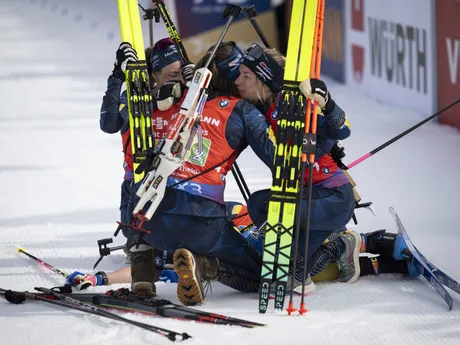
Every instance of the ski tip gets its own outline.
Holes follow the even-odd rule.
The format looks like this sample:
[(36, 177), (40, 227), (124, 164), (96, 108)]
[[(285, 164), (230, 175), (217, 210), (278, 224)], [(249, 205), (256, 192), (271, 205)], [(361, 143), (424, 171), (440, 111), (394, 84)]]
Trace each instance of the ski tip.
[(18, 246), (16, 248), (16, 252), (21, 253), (19, 252), (23, 252), (26, 250), (22, 247)]
[(392, 207), (390, 205), (389, 210), (389, 212), (393, 215), (397, 214), (396, 213), (396, 210)]

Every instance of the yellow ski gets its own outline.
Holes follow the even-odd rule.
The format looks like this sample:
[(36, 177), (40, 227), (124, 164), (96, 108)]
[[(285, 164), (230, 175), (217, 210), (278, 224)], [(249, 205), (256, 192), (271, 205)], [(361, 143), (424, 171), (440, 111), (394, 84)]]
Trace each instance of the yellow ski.
[(275, 167), (269, 203), (267, 222), (265, 226), (265, 233), (264, 249), (262, 261), (261, 282), (259, 301), (259, 312), (264, 313), (267, 309), (271, 284), (276, 280), (275, 310), (283, 310), (290, 263), (292, 242), (299, 186), (299, 176), (302, 151), (302, 142), (305, 123), (305, 112), (307, 101), (298, 88), (300, 82), (307, 79), (309, 75), (318, 0), (294, 0), (292, 10), (283, 87), (281, 93), (281, 101), (279, 105), (276, 138), (277, 147), (275, 152), (274, 163)]
[(123, 42), (129, 42), (136, 51), (139, 60), (135, 62), (129, 62), (126, 71), (126, 88), (128, 103), (129, 124), (133, 157), (134, 178), (135, 184), (144, 178), (144, 172), (137, 168), (144, 161), (148, 152), (154, 150), (154, 141), (152, 133), (152, 125), (151, 118), (153, 109), (152, 106), (152, 99), (146, 61), (145, 60), (145, 51), (140, 18), (137, 0), (117, 0), (119, 17), (121, 38)]

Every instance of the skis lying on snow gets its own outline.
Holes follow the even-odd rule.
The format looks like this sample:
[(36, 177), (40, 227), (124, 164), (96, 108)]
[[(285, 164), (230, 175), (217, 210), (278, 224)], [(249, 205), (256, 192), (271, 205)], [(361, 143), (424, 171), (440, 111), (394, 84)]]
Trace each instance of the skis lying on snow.
[[(127, 289), (109, 290), (106, 294), (84, 293), (64, 293), (72, 290), (70, 288), (61, 288), (62, 293), (58, 293), (60, 296), (67, 297), (85, 304), (96, 306), (99, 308), (105, 308), (127, 312), (133, 312), (183, 320), (224, 325), (228, 325), (239, 326), (247, 328), (253, 328), (267, 325), (245, 320), (244, 320), (220, 314), (203, 311), (173, 303), (167, 300), (154, 298), (144, 299), (134, 294)], [(0, 291), (5, 292), (5, 297), (9, 302), (16, 303), (13, 301), (24, 301), (24, 297), (39, 296), (41, 299), (56, 300), (56, 291), (51, 289), (39, 288), (35, 289), (43, 293), (30, 293), (18, 292), (9, 290), (6, 296), (6, 290), (0, 289)]]
[[(172, 303), (168, 300), (151, 298), (149, 299), (144, 299), (139, 296), (134, 294), (128, 289), (109, 290), (104, 294), (80, 293), (72, 294), (72, 289), (70, 285), (66, 285), (55, 289), (35, 288), (45, 294), (37, 294), (41, 297), (48, 297), (45, 295), (51, 295), (56, 289), (65, 296), (69, 296), (81, 302), (94, 304), (99, 306), (135, 312), (142, 312), (167, 317), (209, 323), (241, 326), (249, 328), (266, 325), (223, 315), (199, 310)], [(20, 247), (17, 250), (46, 268), (65, 277), (68, 275), (55, 267), (49, 264), (27, 252), (24, 248)], [(31, 296), (28, 291), (26, 295), (22, 292), (9, 291), (10, 296), (16, 296), (24, 301), (27, 296)], [(5, 294), (6, 290), (0, 288), (0, 295)]]
[(450, 312), (452, 308), (453, 302), (452, 298), (444, 286), (444, 285), (456, 292), (460, 294), (460, 284), (450, 276), (442, 271), (424, 257), (412, 243), (398, 215), (394, 209), (390, 207), (390, 212), (394, 217), (399, 234), (402, 235), (409, 251), (407, 258), (418, 270), (422, 275), (439, 294), (444, 300), (448, 306)]
[(40, 288), (35, 289), (46, 293), (42, 294), (26, 292), (19, 292), (1, 289), (0, 290), (4, 296), (10, 303), (19, 304), (27, 300), (37, 300), (66, 308), (78, 310), (87, 313), (96, 315), (136, 326), (163, 336), (171, 341), (180, 340), (185, 340), (192, 337), (186, 333), (180, 333), (163, 328), (128, 319), (97, 306), (78, 299), (74, 298), (76, 294), (62, 294), (50, 289)]

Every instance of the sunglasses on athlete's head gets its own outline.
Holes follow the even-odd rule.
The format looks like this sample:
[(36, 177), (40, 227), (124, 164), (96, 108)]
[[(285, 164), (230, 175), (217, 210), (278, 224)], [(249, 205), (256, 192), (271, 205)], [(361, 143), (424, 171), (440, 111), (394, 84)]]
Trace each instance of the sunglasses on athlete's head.
[(232, 41), (227, 44), (232, 44), (233, 48), (230, 54), (224, 59), (218, 62), (216, 60), (216, 65), (219, 70), (223, 71), (227, 75), (227, 79), (234, 81), (238, 78), (239, 74), (239, 62), (243, 55), (242, 50), (235, 44), (236, 43)]
[(251, 57), (252, 57), (255, 59), (260, 59), (260, 58), (264, 53), (264, 48), (257, 44), (258, 43), (254, 43), (246, 50), (245, 55)]

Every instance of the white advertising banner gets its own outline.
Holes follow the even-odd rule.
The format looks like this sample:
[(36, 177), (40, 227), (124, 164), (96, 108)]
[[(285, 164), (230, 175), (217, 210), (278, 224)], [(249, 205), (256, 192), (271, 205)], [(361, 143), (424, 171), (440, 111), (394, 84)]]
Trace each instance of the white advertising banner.
[(361, 89), (363, 93), (387, 104), (413, 110), (421, 114), (429, 115), (435, 108), (435, 98), (434, 79), (435, 63), (434, 20), (432, 0), (347, 0), (346, 67), (347, 83)]

